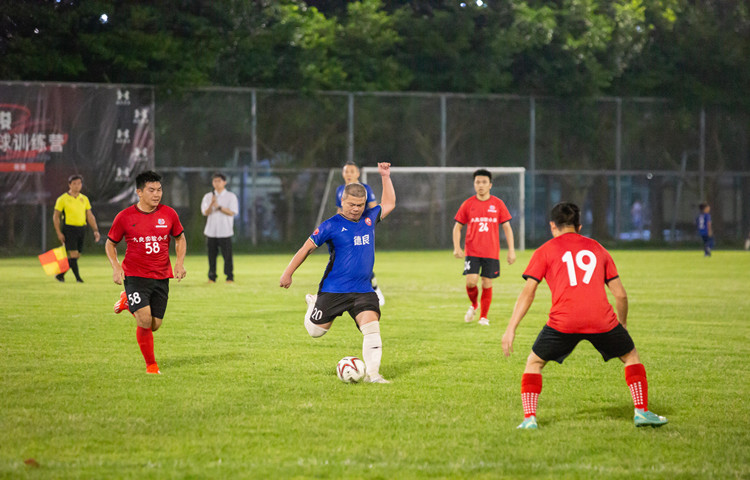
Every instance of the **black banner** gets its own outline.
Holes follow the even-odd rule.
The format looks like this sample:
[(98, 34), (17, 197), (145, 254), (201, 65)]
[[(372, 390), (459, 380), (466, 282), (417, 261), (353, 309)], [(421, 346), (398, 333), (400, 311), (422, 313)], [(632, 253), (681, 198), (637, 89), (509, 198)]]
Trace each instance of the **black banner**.
[(67, 190), (67, 178), (73, 174), (81, 174), (84, 180), (83, 191), (93, 203), (108, 203), (119, 204), (134, 199), (133, 180), (138, 173), (154, 168), (154, 93), (151, 87), (116, 85), (45, 84), (35, 83), (3, 82), (0, 86), (0, 205), (51, 203), (58, 196)]

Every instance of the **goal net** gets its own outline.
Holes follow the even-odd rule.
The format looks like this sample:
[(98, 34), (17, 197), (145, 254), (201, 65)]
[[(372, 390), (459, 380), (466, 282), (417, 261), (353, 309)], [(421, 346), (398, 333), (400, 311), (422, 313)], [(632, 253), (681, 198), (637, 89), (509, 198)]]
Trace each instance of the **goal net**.
[[(452, 230), (455, 223), (454, 217), (463, 201), (475, 194), (472, 173), (479, 168), (487, 168), (493, 175), (491, 194), (503, 200), (512, 215), (511, 225), (513, 229), (516, 250), (525, 250), (525, 219), (524, 215), (525, 193), (524, 189), (525, 167), (391, 167), (392, 179), (396, 191), (397, 207), (387, 219), (387, 225), (377, 230), (378, 247), (393, 249), (424, 248), (441, 248), (452, 249)], [(382, 183), (376, 167), (362, 167), (360, 180), (370, 185), (380, 202), (382, 192)], [(504, 236), (501, 232), (501, 247), (505, 251), (506, 245)]]

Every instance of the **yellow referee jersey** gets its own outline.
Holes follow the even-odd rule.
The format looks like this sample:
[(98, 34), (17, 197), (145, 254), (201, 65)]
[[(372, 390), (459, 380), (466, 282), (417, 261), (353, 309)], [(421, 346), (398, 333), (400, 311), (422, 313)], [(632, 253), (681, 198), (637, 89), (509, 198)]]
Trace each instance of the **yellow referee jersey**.
[(91, 205), (88, 198), (81, 193), (76, 197), (72, 196), (67, 192), (57, 198), (54, 208), (56, 210), (64, 213), (66, 225), (77, 226), (86, 226), (86, 211), (91, 209)]

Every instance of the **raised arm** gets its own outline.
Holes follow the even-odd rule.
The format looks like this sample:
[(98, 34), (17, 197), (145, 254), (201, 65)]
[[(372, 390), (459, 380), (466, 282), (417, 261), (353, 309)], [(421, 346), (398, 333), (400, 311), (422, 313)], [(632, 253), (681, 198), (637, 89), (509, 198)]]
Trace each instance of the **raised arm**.
[(391, 163), (383, 162), (378, 164), (378, 170), (381, 176), (383, 191), (382, 189), (381, 204), (381, 219), (385, 218), (395, 208), (396, 202), (396, 194), (390, 176), (390, 169)]
[(307, 240), (294, 256), (282, 274), (280, 281), (280, 287), (287, 288), (292, 284), (292, 276), (299, 267), (314, 250), (318, 248), (312, 240), (308, 238)]
[(507, 358), (513, 351), (513, 344), (515, 336), (515, 332), (517, 327), (528, 311), (533, 302), (535, 297), (535, 293), (539, 283), (534, 278), (529, 278), (519, 296), (514, 307), (508, 326), (502, 338), (502, 346), (504, 354)]

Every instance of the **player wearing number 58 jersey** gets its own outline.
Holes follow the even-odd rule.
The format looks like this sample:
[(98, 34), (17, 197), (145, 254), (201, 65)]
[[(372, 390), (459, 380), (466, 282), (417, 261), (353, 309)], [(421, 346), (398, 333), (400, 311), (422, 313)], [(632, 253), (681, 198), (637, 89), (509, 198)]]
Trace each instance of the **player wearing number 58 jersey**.
[[(502, 341), (503, 352), (507, 357), (512, 353), (516, 328), (531, 306), (538, 285), (545, 278), (551, 291), (552, 305), (547, 323), (537, 338), (528, 357), (521, 386), (524, 421), (518, 428), (537, 428), (536, 416), (537, 400), (542, 388), (542, 369), (550, 359), (561, 364), (581, 340), (587, 340), (599, 351), (605, 361), (617, 357), (625, 364), (625, 375), (635, 406), (634, 422), (636, 426), (660, 426), (668, 422), (665, 418), (648, 411), (648, 387), (645, 369), (626, 328), (628, 309), (627, 296), (611, 256), (598, 242), (580, 235), (580, 209), (573, 203), (561, 203), (552, 208), (550, 226), (553, 238), (535, 251), (524, 274), (526, 284), (517, 301)], [(605, 285), (609, 287), (615, 299), (617, 316), (607, 298)]]
[[(117, 284), (124, 284), (125, 289), (115, 307), (115, 313), (128, 309), (135, 317), (138, 325), (136, 335), (138, 343), (147, 366), (147, 373), (156, 374), (160, 373), (154, 354), (153, 331), (159, 330), (166, 311), (169, 289), (169, 278), (183, 279), (186, 274), (183, 264), (186, 252), (186, 241), (183, 227), (174, 209), (160, 203), (162, 195), (161, 177), (151, 170), (136, 176), (136, 192), (139, 198), (138, 203), (121, 211), (115, 218), (109, 232), (105, 250), (113, 270), (113, 281)], [(176, 262), (173, 274), (169, 256), (169, 246), (171, 237), (175, 237)], [(124, 239), (127, 246), (124, 259), (121, 265), (117, 257), (116, 244)]]

